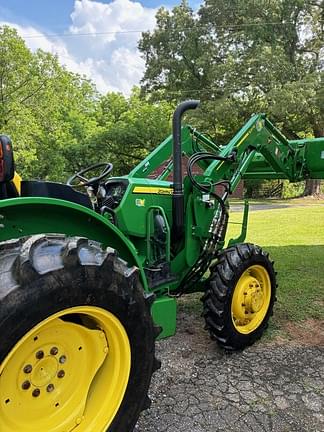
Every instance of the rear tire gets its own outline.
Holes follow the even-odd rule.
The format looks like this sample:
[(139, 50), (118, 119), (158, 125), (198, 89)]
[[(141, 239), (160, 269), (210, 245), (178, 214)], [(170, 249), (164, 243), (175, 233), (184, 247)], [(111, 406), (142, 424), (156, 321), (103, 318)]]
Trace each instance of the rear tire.
[[(150, 310), (151, 298), (145, 299), (136, 268), (129, 268), (110, 247), (105, 250), (96, 242), (81, 238), (67, 238), (61, 235), (45, 236), (41, 235), (0, 244), (0, 431), (5, 432), (50, 432), (60, 426), (68, 432), (76, 427), (81, 432), (128, 432), (132, 431), (142, 410), (149, 407), (148, 391), (152, 374), (161, 365), (155, 358), (155, 339), (159, 331), (153, 326)], [(88, 357), (77, 357), (78, 350), (89, 353)], [(76, 346), (78, 336), (84, 341), (85, 345)], [(64, 379), (69, 380), (73, 385), (64, 385)]]
[(221, 347), (230, 350), (239, 350), (251, 345), (260, 338), (267, 327), (269, 319), (273, 312), (276, 289), (276, 274), (268, 255), (259, 246), (247, 243), (233, 246), (222, 251), (216, 263), (212, 266), (210, 279), (206, 284), (206, 291), (202, 298), (203, 306), (203, 314), (206, 324), (206, 328), (209, 332), (212, 339), (216, 340)]

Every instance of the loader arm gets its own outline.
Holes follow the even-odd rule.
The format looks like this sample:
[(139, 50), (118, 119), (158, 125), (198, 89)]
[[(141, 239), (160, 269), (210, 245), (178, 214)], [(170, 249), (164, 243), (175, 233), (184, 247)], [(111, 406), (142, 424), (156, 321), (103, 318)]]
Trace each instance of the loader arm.
[[(215, 182), (225, 179), (231, 182), (231, 192), (233, 192), (241, 179), (287, 179), (292, 182), (302, 181), (309, 178), (316, 179), (324, 178), (324, 138), (319, 138), (295, 140), (288, 140), (271, 122), (264, 114), (256, 114), (245, 124), (227, 144), (222, 146), (218, 145), (205, 135), (190, 126), (183, 126), (181, 142), (182, 155), (189, 158), (199, 150), (208, 151), (224, 158), (235, 155), (227, 161), (215, 161), (201, 160), (198, 164), (203, 171), (202, 176), (206, 181), (210, 180)], [(127, 178), (149, 178), (156, 173), (157, 167), (164, 165), (155, 179), (160, 180), (166, 180), (174, 169), (172, 157), (173, 140), (171, 135), (164, 141), (139, 164), (131, 172)]]
[[(231, 182), (231, 192), (233, 192), (241, 179), (287, 179), (292, 182), (296, 182), (310, 178), (324, 178), (324, 138), (296, 140), (289, 140), (268, 120), (264, 114), (253, 115), (247, 123), (231, 140), (227, 145), (221, 148), (219, 155), (225, 157), (235, 155), (234, 160), (211, 162), (204, 173), (204, 177), (217, 181), (225, 178)], [(192, 130), (193, 135), (200, 138), (200, 134)]]
[[(200, 283), (204, 284), (204, 276), (213, 258), (225, 247), (225, 238), (229, 216), (226, 206), (226, 201), (230, 194), (234, 192), (241, 179), (288, 179), (291, 183), (310, 178), (324, 178), (324, 139), (289, 140), (268, 120), (264, 114), (258, 114), (253, 116), (239, 132), (224, 146), (217, 145), (207, 136), (188, 126), (182, 128), (182, 156), (188, 156), (187, 173), (192, 183), (184, 181), (185, 191), (185, 240), (183, 248), (173, 260), (172, 267), (179, 275), (179, 267), (183, 269), (180, 285), (175, 290), (180, 293), (198, 289)], [(237, 239), (231, 239), (229, 244), (234, 245), (244, 241), (247, 233), (248, 206), (245, 206), (241, 233)], [(170, 161), (166, 166), (166, 173), (176, 169)], [(193, 175), (193, 165), (199, 165), (200, 173)], [(150, 163), (142, 165), (148, 167)]]

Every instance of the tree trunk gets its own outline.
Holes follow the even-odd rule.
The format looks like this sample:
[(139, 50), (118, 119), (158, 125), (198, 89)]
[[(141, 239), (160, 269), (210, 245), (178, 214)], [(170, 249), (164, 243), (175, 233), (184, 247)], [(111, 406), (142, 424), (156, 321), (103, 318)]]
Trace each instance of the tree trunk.
[(316, 179), (307, 179), (305, 184), (305, 188), (303, 194), (303, 196), (315, 195), (319, 195), (320, 191), (321, 180)]
[[(303, 196), (307, 196), (312, 195), (312, 196), (320, 194), (320, 190), (321, 180), (317, 179), (307, 179), (305, 185), (305, 190), (304, 188)], [(314, 136), (317, 138), (324, 137), (324, 128), (319, 126), (314, 127)]]

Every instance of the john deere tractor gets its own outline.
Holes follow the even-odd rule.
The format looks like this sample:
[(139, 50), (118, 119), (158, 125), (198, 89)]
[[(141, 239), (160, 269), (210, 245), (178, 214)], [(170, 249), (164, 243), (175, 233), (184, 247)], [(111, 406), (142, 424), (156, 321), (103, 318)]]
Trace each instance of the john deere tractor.
[(0, 337), (0, 432), (128, 432), (133, 430), (140, 412), (151, 404), (147, 395), (152, 373), (161, 366), (154, 353), (155, 339), (174, 335), (176, 319), (176, 298), (183, 294), (201, 291), (206, 328), (219, 345), (228, 350), (241, 350), (261, 337), (272, 313), (276, 292), (276, 279), (273, 263), (259, 246), (245, 242), (249, 204), (245, 206), (240, 237), (225, 242), (229, 213), (228, 198), (242, 179), (288, 179), (292, 181), (324, 177), (324, 139), (287, 140), (263, 114), (254, 115), (226, 146), (220, 146), (190, 126), (181, 126), (181, 119), (186, 110), (197, 108), (199, 101), (185, 101), (178, 106), (173, 117), (173, 133), (126, 176), (110, 177), (113, 167), (111, 163), (100, 163), (74, 174), (66, 184), (36, 181), (20, 181), (15, 174), (11, 142), (5, 135), (0, 136)]

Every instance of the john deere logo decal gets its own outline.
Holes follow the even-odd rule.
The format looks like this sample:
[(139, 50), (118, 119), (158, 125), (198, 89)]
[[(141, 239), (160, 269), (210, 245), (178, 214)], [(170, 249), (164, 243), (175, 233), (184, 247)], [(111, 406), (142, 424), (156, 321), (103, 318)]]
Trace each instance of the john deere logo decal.
[(145, 207), (145, 199), (137, 199), (135, 200), (136, 206), (141, 207)]

